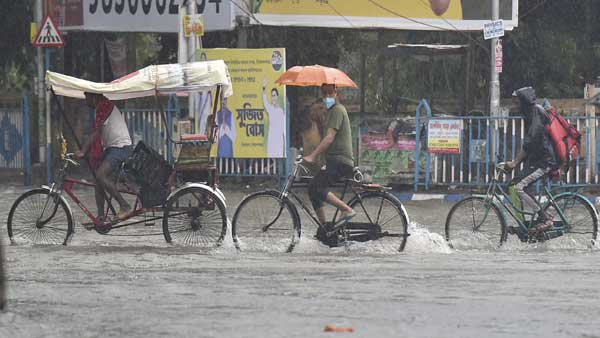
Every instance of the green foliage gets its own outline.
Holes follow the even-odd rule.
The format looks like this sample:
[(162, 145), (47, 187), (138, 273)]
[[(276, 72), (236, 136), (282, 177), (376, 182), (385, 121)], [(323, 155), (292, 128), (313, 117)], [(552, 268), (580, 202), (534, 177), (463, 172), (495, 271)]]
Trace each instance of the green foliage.
[(3, 1), (0, 13), (0, 28), (3, 33), (3, 38), (0, 39), (0, 90), (5, 91), (21, 91), (27, 88), (31, 88), (33, 82), (31, 80), (35, 71), (35, 50), (29, 41), (30, 35), (29, 36), (30, 23), (32, 20), (32, 9), (33, 1), (29, 0), (22, 0), (18, 1)]

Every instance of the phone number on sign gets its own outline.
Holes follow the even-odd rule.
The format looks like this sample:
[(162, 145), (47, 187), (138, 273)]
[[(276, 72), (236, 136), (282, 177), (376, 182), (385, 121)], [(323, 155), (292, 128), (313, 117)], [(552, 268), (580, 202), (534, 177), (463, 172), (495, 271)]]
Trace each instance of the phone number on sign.
[[(155, 9), (158, 14), (178, 14), (178, 0), (92, 0), (89, 6), (89, 13), (94, 14), (101, 10), (106, 14), (110, 14), (113, 10), (117, 14), (121, 14), (128, 11), (131, 15), (138, 13), (138, 9), (145, 14), (148, 14)], [(215, 13), (220, 14), (220, 5), (223, 0), (195, 0), (196, 4), (196, 14), (203, 14), (205, 10), (211, 3), (213, 7), (214, 5)]]

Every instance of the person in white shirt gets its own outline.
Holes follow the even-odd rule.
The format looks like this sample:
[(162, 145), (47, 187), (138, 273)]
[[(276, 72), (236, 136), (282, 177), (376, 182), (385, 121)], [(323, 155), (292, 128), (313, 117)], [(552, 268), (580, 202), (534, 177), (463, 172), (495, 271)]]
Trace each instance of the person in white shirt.
[(116, 219), (126, 218), (131, 212), (131, 207), (120, 194), (111, 177), (120, 167), (120, 165), (132, 154), (132, 144), (128, 129), (122, 112), (107, 98), (101, 94), (89, 93), (85, 92), (86, 105), (95, 108), (96, 116), (95, 123), (90, 137), (79, 150), (74, 154), (76, 159), (84, 157), (89, 152), (91, 165), (96, 177), (95, 196), (99, 218), (104, 214), (105, 191), (115, 198), (119, 204), (120, 208)]
[(270, 158), (284, 158), (284, 151), (286, 143), (285, 140), (285, 113), (283, 108), (279, 104), (279, 93), (276, 88), (272, 88), (270, 92), (271, 96), (271, 100), (267, 99), (266, 88), (267, 81), (265, 78), (262, 83), (262, 92), (263, 104), (268, 117), (269, 125), (267, 137), (267, 156)]

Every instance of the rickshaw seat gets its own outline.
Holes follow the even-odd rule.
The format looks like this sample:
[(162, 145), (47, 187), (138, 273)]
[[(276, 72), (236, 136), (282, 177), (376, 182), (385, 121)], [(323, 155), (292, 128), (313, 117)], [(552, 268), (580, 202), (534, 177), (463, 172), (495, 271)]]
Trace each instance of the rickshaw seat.
[(182, 134), (181, 137), (181, 141), (208, 141), (208, 136), (203, 134)]

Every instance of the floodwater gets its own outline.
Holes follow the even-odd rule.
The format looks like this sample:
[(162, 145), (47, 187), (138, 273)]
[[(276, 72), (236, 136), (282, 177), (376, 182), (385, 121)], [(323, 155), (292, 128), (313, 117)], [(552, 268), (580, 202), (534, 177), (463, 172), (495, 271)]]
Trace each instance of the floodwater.
[[(598, 249), (582, 249), (548, 243), (527, 245), (511, 241), (501, 249), (457, 251), (448, 247), (442, 236), (442, 224), (451, 205), (437, 200), (405, 203), (411, 219), (410, 233), (405, 252), (384, 251), (371, 243), (355, 243), (346, 248), (329, 248), (310, 238), (314, 228), (306, 226), (300, 243), (292, 253), (237, 252), (230, 239), (220, 248), (207, 251), (167, 245), (162, 236), (106, 236), (83, 230), (81, 212), (76, 212), (76, 233), (69, 246), (5, 246), (8, 275), (8, 311), (0, 314), (0, 338), (9, 337), (104, 337), (328, 337), (332, 336), (389, 337), (600, 337), (600, 324)], [(6, 216), (12, 202), (25, 188), (4, 186), (0, 190), (3, 207), (0, 211), (0, 229), (6, 245)], [(155, 226), (144, 226), (113, 232), (117, 235), (162, 233), (158, 221)], [(225, 191), (231, 215), (245, 191)], [(324, 333), (325, 325), (354, 329), (353, 333)]]

